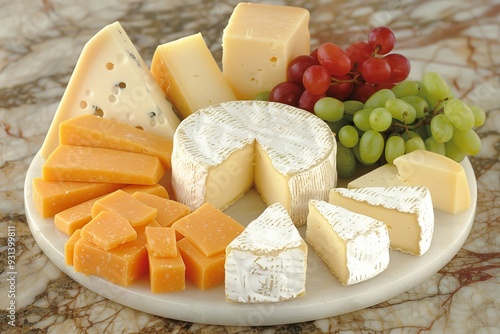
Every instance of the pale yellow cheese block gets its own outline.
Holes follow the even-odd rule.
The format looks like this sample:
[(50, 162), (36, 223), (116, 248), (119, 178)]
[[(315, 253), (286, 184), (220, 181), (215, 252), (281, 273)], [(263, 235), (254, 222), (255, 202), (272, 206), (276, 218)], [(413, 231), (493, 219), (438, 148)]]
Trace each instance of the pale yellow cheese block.
[(158, 46), (154, 54), (150, 71), (182, 119), (201, 108), (214, 104), (236, 100), (235, 96), (202, 37), (201, 33), (197, 33)]

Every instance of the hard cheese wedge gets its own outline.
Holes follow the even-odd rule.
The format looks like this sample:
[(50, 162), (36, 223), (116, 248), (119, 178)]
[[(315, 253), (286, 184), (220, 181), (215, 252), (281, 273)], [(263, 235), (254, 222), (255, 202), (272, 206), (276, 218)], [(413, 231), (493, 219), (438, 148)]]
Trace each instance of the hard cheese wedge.
[(310, 36), (308, 26), (310, 14), (306, 9), (295, 7), (241, 2), (235, 8), (224, 31), (222, 44), (223, 48), (222, 60), (223, 74), (227, 79), (238, 100), (253, 100), (257, 94), (263, 91), (270, 90), (277, 84), (286, 80), (286, 69), (289, 62), (296, 56), (310, 53)]
[(400, 178), (398, 174), (397, 167), (393, 164), (387, 163), (363, 175), (348, 183), (347, 188), (352, 189), (368, 187), (379, 187), (402, 186), (410, 186), (410, 183)]
[(394, 159), (394, 163), (398, 169), (399, 177), (414, 186), (423, 186), (429, 188), (432, 198), (434, 208), (440, 210), (453, 214), (457, 214), (466, 210), (471, 207), (471, 196), (466, 174), (462, 166), (453, 160), (439, 154), (423, 150), (417, 150)]
[(71, 181), (92, 182), (141, 184), (152, 185), (157, 183), (165, 173), (165, 169), (157, 157), (143, 154), (122, 151), (110, 149), (64, 145), (61, 145), (56, 148), (46, 161), (42, 167), (42, 179), (49, 181)]
[(399, 186), (395, 187), (371, 187), (355, 189), (335, 188), (330, 191), (329, 202), (357, 213), (366, 215), (383, 222), (388, 226), (391, 248), (419, 256), (423, 255), (430, 248), (434, 227), (434, 214), (430, 192), (426, 187), (416, 187)]
[(173, 257), (177, 256), (177, 247), (175, 233), (175, 229), (168, 227), (159, 227), (147, 226), (145, 230), (148, 252), (150, 256), (161, 257)]
[(308, 248), (283, 205), (277, 203), (270, 206), (255, 220), (250, 223), (243, 232), (232, 241), (226, 249), (225, 281), (226, 300), (246, 303), (267, 302), (276, 302), (295, 298), (305, 293), (307, 258)]
[(307, 221), (306, 238), (308, 242), (338, 278), (343, 285), (349, 285), (362, 282), (374, 277), (386, 269), (389, 263), (389, 237), (387, 228), (385, 224), (367, 216), (356, 213), (324, 201), (310, 200), (309, 205), (309, 212)]
[(92, 242), (100, 248), (104, 250), (109, 250), (127, 242), (135, 240), (137, 237), (137, 233), (131, 225), (128, 220), (118, 213), (109, 211), (103, 211), (98, 214), (87, 224), (81, 229), (81, 236)]
[(185, 118), (199, 109), (214, 104), (236, 100), (236, 98), (202, 37), (201, 33), (197, 33), (158, 46), (154, 54), (151, 67), (151, 72), (181, 117)]
[(70, 237), (65, 244), (64, 248), (64, 252), (65, 264), (68, 266), (73, 266), (74, 260), (74, 251), (76, 242), (81, 238), (81, 229), (77, 229)]
[(113, 149), (150, 155), (158, 157), (166, 169), (170, 167), (170, 161), (172, 149), (172, 140), (163, 137), (147, 131), (139, 129), (118, 121), (89, 114), (85, 114), (65, 121), (60, 124), (59, 133), (59, 141), (61, 145), (66, 145), (96, 147)]
[(191, 212), (190, 208), (183, 204), (172, 200), (163, 198), (159, 196), (154, 195), (141, 192), (135, 192), (132, 196), (150, 207), (157, 208), (157, 215), (156, 220), (161, 226), (170, 227), (174, 222), (187, 215)]

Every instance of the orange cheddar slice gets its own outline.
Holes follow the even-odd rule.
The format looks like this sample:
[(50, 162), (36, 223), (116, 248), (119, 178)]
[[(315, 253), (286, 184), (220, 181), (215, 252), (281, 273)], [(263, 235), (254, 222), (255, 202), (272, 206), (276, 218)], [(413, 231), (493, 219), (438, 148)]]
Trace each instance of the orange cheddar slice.
[(114, 191), (125, 186), (124, 184), (102, 183), (71, 182), (46, 181), (41, 178), (34, 178), (32, 182), (33, 188), (33, 199), (35, 206), (40, 214), (44, 218), (51, 217), (60, 212), (68, 208), (86, 201)]
[(137, 237), (137, 232), (131, 225), (128, 220), (118, 213), (107, 211), (102, 211), (95, 216), (92, 220), (81, 229), (81, 236), (94, 243), (95, 245), (104, 250), (109, 250), (127, 242), (134, 241)]
[(76, 242), (81, 238), (81, 229), (77, 229), (71, 236), (65, 244), (64, 248), (64, 252), (65, 264), (68, 266), (72, 266), (74, 262), (74, 251)]
[[(57, 213), (54, 217), (54, 223), (57, 228), (65, 234), (70, 236), (78, 229), (86, 225), (92, 218), (92, 208), (95, 202), (105, 195), (93, 199), (79, 204)], [(165, 188), (158, 184), (153, 185), (130, 185), (120, 189), (130, 194), (141, 192), (166, 198), (169, 196)]]
[(93, 182), (137, 184), (146, 184), (150, 185), (158, 183), (165, 173), (165, 169), (158, 158), (149, 155), (103, 148), (85, 147), (80, 146), (60, 145), (50, 155), (42, 167), (42, 179), (49, 181), (70, 181)]
[(80, 238), (75, 244), (74, 257), (74, 270), (88, 276), (93, 275), (102, 277), (112, 283), (126, 287), (148, 272), (148, 256), (146, 247), (145, 236), (140, 233), (135, 240), (118, 246), (107, 251), (100, 248), (91, 242), (84, 238)]
[(164, 138), (151, 132), (146, 131), (115, 120), (96, 116), (91, 114), (86, 114), (61, 122), (59, 128), (59, 141), (60, 145), (67, 145), (82, 146), (106, 148), (145, 154), (158, 157), (166, 169), (171, 167), (170, 163), (172, 148), (172, 140)]
[(210, 204), (207, 202), (190, 214), (176, 221), (172, 226), (199, 249), (206, 256), (211, 256), (225, 251), (225, 249), (233, 239), (237, 237), (244, 229), (242, 225)]
[(168, 227), (157, 227), (149, 226), (145, 228), (146, 241), (147, 243), (147, 248), (150, 255), (157, 257), (173, 257), (177, 256), (177, 247), (176, 242), (175, 229)]
[(157, 257), (153, 256), (149, 253), (148, 257), (149, 263), (150, 289), (154, 293), (160, 293), (178, 291), (185, 289), (185, 271), (186, 269), (180, 253), (173, 257)]
[(157, 209), (157, 217), (156, 219), (161, 226), (169, 227), (176, 221), (185, 216), (189, 214), (191, 211), (189, 207), (183, 204), (169, 199), (165, 199), (158, 196), (153, 195), (139, 192), (135, 192), (132, 196), (145, 204), (149, 206)]
[(146, 224), (156, 218), (157, 214), (157, 209), (149, 207), (126, 192), (121, 190), (118, 190), (97, 200), (92, 207), (92, 217), (96, 217), (101, 211), (112, 211), (120, 214), (128, 220), (132, 226), (137, 226)]
[(194, 245), (186, 238), (184, 238), (177, 242), (178, 248), (186, 267), (186, 279), (192, 283), (201, 290), (205, 290), (211, 288), (224, 282), (225, 274), (224, 266), (225, 262), (225, 252), (218, 253), (214, 255), (207, 257)]

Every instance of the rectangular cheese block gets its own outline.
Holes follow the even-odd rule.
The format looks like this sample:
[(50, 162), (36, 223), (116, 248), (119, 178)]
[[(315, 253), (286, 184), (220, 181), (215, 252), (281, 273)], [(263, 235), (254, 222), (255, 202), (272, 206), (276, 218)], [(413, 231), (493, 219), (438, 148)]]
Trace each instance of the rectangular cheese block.
[[(54, 217), (54, 224), (58, 229), (67, 235), (71, 236), (75, 230), (79, 229), (86, 225), (92, 218), (92, 207), (97, 200), (105, 196), (105, 195), (90, 200), (71, 207), (58, 213)], [(168, 194), (164, 187), (158, 184), (153, 185), (130, 185), (120, 189), (130, 194), (133, 194), (137, 192), (142, 192), (161, 197), (168, 198)]]
[(310, 15), (306, 9), (297, 7), (266, 4), (240, 2), (235, 7), (226, 27), (223, 32), (222, 43), (223, 50), (222, 59), (223, 73), (238, 100), (253, 100), (259, 92), (271, 90), (277, 84), (286, 80), (286, 69), (290, 61), (297, 56), (310, 53), (310, 35), (308, 27)]
[(86, 147), (65, 145), (61, 145), (51, 154), (42, 167), (42, 178), (47, 181), (69, 181), (92, 182), (114, 183), (137, 184), (146, 184), (151, 185), (157, 183), (165, 173), (165, 169), (157, 157), (148, 155), (103, 148)]
[(371, 217), (386, 224), (388, 228), (391, 248), (418, 256), (424, 255), (430, 247), (434, 228), (434, 214), (430, 192), (426, 187), (420, 187), (397, 186), (393, 187), (370, 187), (354, 189), (336, 188), (332, 189), (329, 196), (329, 202), (357, 213)]
[(336, 206), (324, 201), (310, 200), (309, 205), (309, 210), (307, 219), (306, 240), (313, 248), (344, 286), (359, 283), (374, 277), (386, 269), (389, 263), (389, 238), (387, 226), (381, 222), (365, 215), (355, 213), (342, 207)]
[(58, 145), (59, 135), (59, 126), (62, 121), (84, 114), (94, 114), (105, 118), (114, 119), (159, 135), (171, 139), (176, 128), (180, 121), (175, 113), (171, 104), (151, 74), (148, 67), (119, 22), (115, 22), (103, 28), (85, 44), (53, 119), (40, 152), (42, 157), (46, 159)]
[(137, 233), (127, 219), (118, 213), (109, 211), (102, 211), (95, 216), (92, 220), (81, 229), (81, 237), (82, 237), (90, 241), (103, 250), (109, 250), (125, 243), (135, 240), (137, 237)]
[(180, 254), (172, 257), (156, 257), (148, 253), (150, 285), (151, 292), (156, 293), (164, 293), (168, 292), (181, 291), (185, 289), (185, 273), (186, 269), (182, 258)]
[(94, 219), (101, 211), (109, 211), (118, 213), (128, 220), (132, 226), (138, 226), (146, 224), (156, 218), (157, 214), (157, 209), (151, 207), (138, 200), (126, 192), (121, 190), (118, 190), (101, 198), (95, 202), (92, 208), (92, 215)]
[(177, 246), (175, 233), (175, 229), (168, 227), (157, 227), (149, 226), (145, 228), (146, 241), (147, 243), (148, 252), (150, 256), (159, 257), (176, 257), (178, 252), (177, 251)]
[(192, 244), (187, 238), (177, 241), (178, 248), (186, 267), (186, 279), (200, 289), (205, 290), (216, 286), (223, 283), (225, 275), (224, 269), (225, 259), (226, 259), (225, 252), (221, 252), (210, 256), (206, 256), (193, 244)]
[(74, 270), (88, 276), (93, 275), (101, 277), (112, 283), (125, 287), (129, 286), (139, 278), (145, 275), (148, 271), (148, 257), (145, 238), (144, 234), (138, 234), (138, 237), (132, 241), (118, 246), (107, 251), (100, 248), (85, 238), (81, 238), (76, 242), (74, 252)]
[(347, 188), (352, 189), (367, 187), (379, 187), (402, 186), (410, 186), (410, 183), (400, 178), (398, 174), (397, 167), (393, 164), (387, 163), (353, 180), (348, 183)]
[(148, 206), (157, 209), (157, 215), (156, 220), (161, 226), (170, 227), (174, 222), (187, 215), (192, 212), (189, 207), (181, 203), (175, 201), (150, 194), (139, 192), (135, 192), (132, 196)]
[(68, 266), (73, 266), (74, 260), (74, 251), (76, 242), (81, 238), (81, 229), (78, 229), (72, 234), (65, 244), (64, 248), (64, 252), (65, 264)]
[(240, 224), (235, 220), (222, 212), (209, 203), (205, 203), (199, 208), (190, 214), (178, 220), (172, 225), (175, 229), (192, 243), (206, 256), (211, 256), (225, 251), (230, 242), (244, 230), (244, 226)]
[(235, 96), (200, 33), (196, 33), (158, 46), (154, 54), (151, 67), (151, 72), (168, 98), (173, 104), (181, 119), (185, 118), (199, 109), (214, 104), (236, 100)]
[(108, 119), (89, 114), (85, 114), (80, 116), (72, 118), (62, 122), (59, 129), (59, 141), (60, 145), (84, 146), (106, 148), (145, 154), (155, 156), (161, 161), (165, 169), (171, 167), (172, 140), (142, 129), (131, 126), (113, 119)]
[(433, 152), (422, 150), (417, 150), (399, 157), (394, 160), (400, 178), (404, 180), (413, 186), (423, 186), (429, 189), (432, 197), (434, 208), (440, 210), (453, 214), (462, 212), (470, 208), (471, 204), (470, 190), (464, 168), (457, 162), (442, 155)]
[(55, 181), (47, 181), (40, 178), (34, 178), (32, 182), (33, 196), (33, 200), (39, 214), (44, 218), (51, 217), (60, 212), (66, 209), (86, 201), (114, 191), (126, 186), (123, 184), (87, 182)]

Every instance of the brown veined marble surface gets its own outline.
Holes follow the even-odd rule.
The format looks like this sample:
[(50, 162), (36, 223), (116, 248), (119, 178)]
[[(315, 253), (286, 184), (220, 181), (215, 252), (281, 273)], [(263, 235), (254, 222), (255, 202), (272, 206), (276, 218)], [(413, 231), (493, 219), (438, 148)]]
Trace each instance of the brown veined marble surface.
[[(0, 325), (2, 333), (134, 333), (321, 333), (325, 332), (346, 333), (354, 332), (371, 333), (500, 333), (500, 321), (500, 42), (500, 1), (445, 1), (379, 0), (359, 1), (299, 0), (267, 1), (276, 4), (302, 6), (311, 12), (310, 27), (313, 47), (329, 40), (343, 46), (365, 38), (371, 27), (387, 25), (396, 33), (397, 43), (394, 51), (406, 55), (412, 63), (411, 77), (418, 80), (425, 71), (438, 71), (453, 88), (456, 96), (485, 109), (487, 114), (486, 124), (478, 130), (483, 143), (481, 152), (470, 159), (477, 179), (478, 195), (476, 218), (469, 236), (462, 248), (448, 264), (423, 283), (396, 297), (371, 307), (350, 313), (303, 323), (264, 327), (236, 327), (196, 324), (154, 316), (112, 302), (83, 287), (61, 272), (44, 254), (35, 242), (26, 222), (23, 203), (23, 184), (28, 166), (39, 149), (84, 43), (105, 25), (119, 20), (148, 64), (157, 45), (192, 33), (201, 32), (219, 64), (221, 57), (221, 34), (237, 1), (110, 1), (25, 0), (9, 1), (3, 0), (0, 9)], [(8, 294), (12, 289), (7, 248), (15, 245), (15, 297)], [(8, 306), (15, 300), (15, 321), (10, 323)]]

